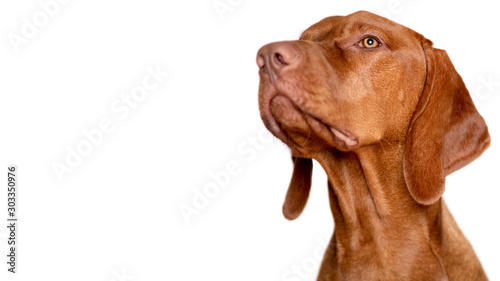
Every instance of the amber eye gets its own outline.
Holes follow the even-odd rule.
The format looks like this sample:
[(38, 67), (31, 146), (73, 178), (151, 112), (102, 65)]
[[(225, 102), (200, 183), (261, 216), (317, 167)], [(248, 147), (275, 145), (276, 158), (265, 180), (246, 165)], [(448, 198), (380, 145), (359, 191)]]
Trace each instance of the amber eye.
[(369, 48), (374, 48), (379, 46), (380, 44), (375, 38), (371, 37), (367, 37), (363, 39), (361, 43), (362, 43), (362, 47)]

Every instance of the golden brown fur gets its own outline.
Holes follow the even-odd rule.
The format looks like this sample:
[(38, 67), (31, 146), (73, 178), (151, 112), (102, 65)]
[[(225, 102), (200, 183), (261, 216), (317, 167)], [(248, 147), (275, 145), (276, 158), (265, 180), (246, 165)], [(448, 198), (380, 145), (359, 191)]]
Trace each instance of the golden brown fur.
[[(338, 16), (324, 19), (303, 32), (299, 40), (268, 44), (260, 49), (256, 60), (260, 68), (259, 105), (263, 121), (268, 129), (290, 147), (294, 163), (294, 171), (283, 209), (285, 217), (295, 220), (305, 207), (311, 184), (312, 159), (317, 160), (327, 173), (330, 204), (335, 224), (335, 231), (323, 260), (318, 280), (488, 280), (470, 244), (458, 227), (441, 197), (444, 191), (445, 177), (476, 159), (489, 145), (490, 140), (486, 124), (477, 111), (461, 78), (454, 68), (445, 51), (433, 48), (432, 42), (412, 30), (379, 16), (362, 11), (344, 17)], [(369, 45), (371, 38), (380, 44)]]

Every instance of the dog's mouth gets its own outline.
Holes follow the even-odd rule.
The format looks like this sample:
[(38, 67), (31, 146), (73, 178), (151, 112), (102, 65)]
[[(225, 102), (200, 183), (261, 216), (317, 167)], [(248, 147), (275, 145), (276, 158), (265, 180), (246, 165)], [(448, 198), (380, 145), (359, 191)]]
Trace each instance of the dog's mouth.
[[(320, 118), (296, 105), (289, 97), (279, 93), (270, 99), (268, 116), (265, 120), (266, 125), (275, 135), (292, 148), (303, 147), (309, 147), (313, 145), (317, 145), (323, 142), (323, 146), (333, 146), (341, 150), (351, 150), (357, 147), (359, 142), (353, 134), (346, 130), (337, 126), (330, 125)], [(317, 140), (319, 137), (320, 141)]]

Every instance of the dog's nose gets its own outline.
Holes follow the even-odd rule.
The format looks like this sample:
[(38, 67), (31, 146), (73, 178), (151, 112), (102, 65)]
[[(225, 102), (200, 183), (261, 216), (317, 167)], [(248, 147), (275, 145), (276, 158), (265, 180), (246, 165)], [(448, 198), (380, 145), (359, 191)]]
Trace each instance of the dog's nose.
[(283, 70), (297, 63), (299, 58), (299, 53), (297, 49), (292, 42), (283, 41), (285, 42), (279, 42), (268, 44), (264, 46), (258, 51), (257, 58), (257, 64), (260, 69), (269, 68), (269, 70), (277, 74)]

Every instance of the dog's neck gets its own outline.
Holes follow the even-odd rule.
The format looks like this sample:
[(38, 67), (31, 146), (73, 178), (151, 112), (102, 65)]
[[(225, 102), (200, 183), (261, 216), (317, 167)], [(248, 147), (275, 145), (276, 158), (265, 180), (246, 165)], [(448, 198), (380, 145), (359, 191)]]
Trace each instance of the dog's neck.
[[(343, 254), (350, 255), (361, 253), (368, 257), (383, 256), (398, 258), (397, 252), (404, 246), (406, 251), (413, 245), (425, 245), (429, 243), (430, 232), (435, 231), (436, 222), (440, 217), (441, 200), (430, 206), (421, 206), (413, 199), (406, 186), (403, 170), (404, 144), (387, 144), (364, 147), (355, 152), (332, 151), (321, 155), (317, 160), (323, 167), (328, 175), (330, 204), (335, 223), (335, 234), (332, 242), (336, 249), (336, 254), (340, 259)], [(415, 249), (416, 254), (423, 249)]]

